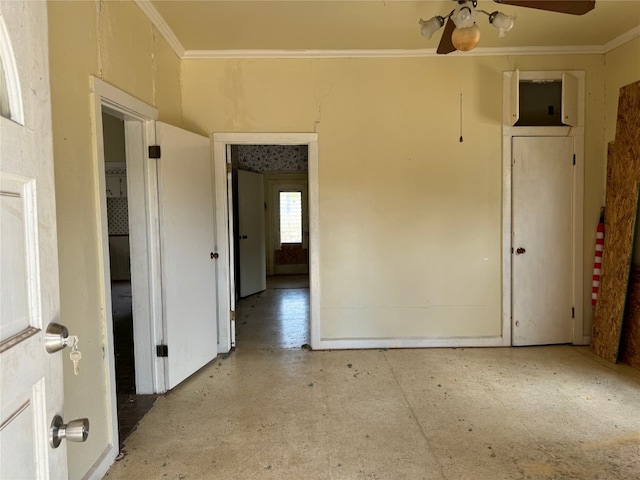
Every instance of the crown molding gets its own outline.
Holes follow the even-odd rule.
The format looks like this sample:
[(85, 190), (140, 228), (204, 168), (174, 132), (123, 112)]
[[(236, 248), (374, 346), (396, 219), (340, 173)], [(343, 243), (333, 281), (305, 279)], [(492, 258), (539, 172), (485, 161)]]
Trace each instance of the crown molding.
[[(398, 58), (445, 57), (436, 53), (435, 47), (430, 49), (377, 49), (327, 50), (187, 50), (182, 58), (187, 59), (287, 59), (350, 58)], [(603, 47), (597, 46), (529, 47), (485, 48), (480, 47), (468, 52), (453, 52), (447, 57), (466, 56), (541, 55), (604, 54)]]
[(607, 53), (616, 48), (636, 38), (640, 37), (640, 25), (639, 25), (609, 42), (603, 45), (603, 53)]
[[(151, 0), (133, 0), (166, 40), (179, 58), (184, 59), (310, 59), (363, 58), (401, 58), (444, 57), (437, 54), (435, 48), (425, 49), (355, 49), (333, 50), (268, 50), (254, 49), (220, 50), (186, 50), (162, 16), (153, 5)], [(480, 47), (468, 52), (452, 52), (448, 57), (461, 56), (499, 56), (508, 55), (512, 56), (535, 55), (573, 55), (604, 54), (640, 36), (640, 25), (603, 45), (573, 46), (542, 46), (520, 47)]]
[(156, 28), (171, 47), (179, 58), (183, 58), (185, 53), (185, 49), (177, 37), (161, 15), (153, 5), (150, 0), (133, 0)]

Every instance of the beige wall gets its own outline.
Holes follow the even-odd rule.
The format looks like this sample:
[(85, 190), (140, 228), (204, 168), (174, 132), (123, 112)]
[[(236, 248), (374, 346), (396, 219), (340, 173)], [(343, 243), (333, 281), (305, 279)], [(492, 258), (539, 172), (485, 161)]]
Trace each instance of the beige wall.
[(78, 378), (73, 375), (70, 361), (65, 362), (65, 418), (89, 417), (91, 424), (91, 433), (86, 444), (68, 444), (71, 478), (81, 478), (100, 457), (111, 442), (109, 400), (107, 389), (105, 318), (101, 265), (99, 254), (96, 178), (96, 161), (94, 155), (90, 91), (90, 74), (95, 76), (158, 108), (162, 121), (179, 125), (181, 121), (180, 61), (135, 4), (131, 2), (49, 2), (50, 57), (55, 170), (56, 180), (62, 322), (79, 338), (83, 357)]
[[(319, 132), (319, 179), (322, 338), (490, 336), (501, 334), (501, 143), (502, 71), (512, 70), (587, 70), (585, 197), (585, 267), (592, 268), (593, 233), (603, 189), (604, 158), (602, 154), (604, 95), (604, 63), (602, 55), (576, 56), (456, 57), (385, 59), (183, 60), (183, 108), (185, 127), (204, 134), (212, 132)], [(463, 92), (463, 143), (459, 142), (459, 92)], [(590, 296), (590, 279), (584, 283), (586, 310)]]
[(605, 55), (605, 79), (606, 85), (605, 122), (605, 144), (603, 147), (606, 153), (606, 143), (613, 141), (615, 137), (617, 111), (619, 92), (620, 87), (640, 80), (640, 37), (613, 50)]

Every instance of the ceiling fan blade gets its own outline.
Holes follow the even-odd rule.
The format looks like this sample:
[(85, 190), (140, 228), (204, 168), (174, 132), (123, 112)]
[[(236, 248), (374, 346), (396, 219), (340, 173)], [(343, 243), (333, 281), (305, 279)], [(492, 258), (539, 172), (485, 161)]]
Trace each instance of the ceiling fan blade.
[(582, 15), (594, 9), (595, 5), (595, 0), (493, 0), (497, 3), (508, 5), (525, 7), (549, 11), (577, 15)]
[(452, 36), (453, 32), (456, 27), (455, 23), (449, 17), (446, 24), (439, 44), (437, 50), (437, 54), (447, 54), (453, 52), (457, 50), (452, 41)]

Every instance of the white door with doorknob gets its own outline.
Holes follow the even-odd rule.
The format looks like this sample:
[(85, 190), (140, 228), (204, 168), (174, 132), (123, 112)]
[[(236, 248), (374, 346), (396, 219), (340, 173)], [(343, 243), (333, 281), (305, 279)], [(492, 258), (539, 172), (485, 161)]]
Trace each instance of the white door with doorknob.
[[(48, 70), (47, 3), (27, 1), (2, 2), (0, 6), (0, 51), (4, 76), (0, 125), (0, 371), (0, 478), (23, 479), (68, 478), (65, 442), (49, 441), (55, 418), (60, 423), (63, 409), (63, 383), (62, 362), (69, 349), (48, 353), (45, 348), (45, 332), (49, 323), (60, 321), (52, 136)], [(58, 428), (58, 439), (63, 440), (67, 430)]]
[(573, 160), (574, 146), (572, 137), (513, 137), (512, 179), (513, 184), (512, 203), (512, 317), (512, 344), (518, 346), (571, 343), (573, 336), (573, 229)]

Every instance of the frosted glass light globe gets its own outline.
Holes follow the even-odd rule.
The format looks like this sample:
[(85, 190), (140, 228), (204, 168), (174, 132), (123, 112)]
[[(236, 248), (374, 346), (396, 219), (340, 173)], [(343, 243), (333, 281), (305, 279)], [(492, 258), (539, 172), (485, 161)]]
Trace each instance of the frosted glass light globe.
[(471, 26), (462, 28), (456, 28), (452, 34), (452, 42), (458, 51), (470, 51), (478, 45), (480, 38), (480, 30), (476, 23)]

